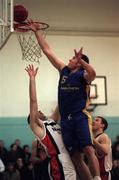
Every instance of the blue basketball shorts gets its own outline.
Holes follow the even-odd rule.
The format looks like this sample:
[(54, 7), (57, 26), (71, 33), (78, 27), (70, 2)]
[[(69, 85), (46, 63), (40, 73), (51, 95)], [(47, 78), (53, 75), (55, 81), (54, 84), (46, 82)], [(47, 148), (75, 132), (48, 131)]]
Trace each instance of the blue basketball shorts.
[(91, 145), (93, 144), (92, 137), (92, 119), (89, 113), (85, 110), (83, 112), (73, 113), (75, 114), (70, 114), (62, 116), (61, 121), (61, 125), (62, 137), (65, 145), (67, 149), (71, 154), (78, 150), (81, 151), (83, 150), (83, 148), (89, 145)]

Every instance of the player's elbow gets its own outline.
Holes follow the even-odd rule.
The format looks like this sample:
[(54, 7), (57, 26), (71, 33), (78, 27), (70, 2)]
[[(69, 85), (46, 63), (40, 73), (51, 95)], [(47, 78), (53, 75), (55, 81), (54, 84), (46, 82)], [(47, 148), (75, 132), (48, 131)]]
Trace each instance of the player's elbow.
[(91, 82), (95, 79), (96, 75), (96, 74), (95, 70), (91, 69), (89, 71), (84, 74), (84, 78), (89, 82)]
[(104, 156), (108, 155), (109, 152), (108, 149), (104, 148), (102, 149), (102, 153)]
[(108, 153), (107, 151), (103, 151), (103, 153), (101, 153), (105, 156), (109, 154)]
[(31, 95), (30, 96), (30, 105), (34, 106), (37, 102), (37, 98), (35, 96)]
[(47, 48), (43, 48), (42, 50), (45, 55), (48, 56), (51, 54), (51, 51), (49, 47)]
[(91, 81), (93, 81), (96, 77), (96, 73), (94, 69), (91, 73)]

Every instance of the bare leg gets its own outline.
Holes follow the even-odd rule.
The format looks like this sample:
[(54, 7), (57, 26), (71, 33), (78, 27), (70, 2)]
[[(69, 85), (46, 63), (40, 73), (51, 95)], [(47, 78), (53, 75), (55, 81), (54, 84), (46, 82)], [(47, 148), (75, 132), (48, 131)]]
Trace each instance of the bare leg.
[(85, 163), (84, 161), (84, 157), (82, 153), (77, 152), (72, 156), (72, 160), (76, 169), (78, 176), (80, 179), (81, 180), (92, 180), (91, 174), (88, 167)]
[(95, 154), (94, 150), (92, 146), (89, 146), (85, 147), (83, 151), (87, 158), (89, 163), (91, 173), (94, 179), (95, 175), (96, 177), (100, 177), (100, 173), (98, 160)]

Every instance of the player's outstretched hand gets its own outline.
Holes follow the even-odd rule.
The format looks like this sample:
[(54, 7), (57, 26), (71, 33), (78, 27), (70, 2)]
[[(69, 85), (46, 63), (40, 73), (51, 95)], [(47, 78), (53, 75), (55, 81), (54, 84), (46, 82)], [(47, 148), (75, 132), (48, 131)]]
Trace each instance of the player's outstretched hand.
[(31, 30), (35, 32), (39, 30), (39, 23), (35, 22), (31, 19), (28, 19), (27, 22), (27, 27), (31, 29)]
[(38, 71), (38, 66), (35, 70), (33, 65), (30, 65), (25, 68), (25, 69), (30, 77), (35, 77)]

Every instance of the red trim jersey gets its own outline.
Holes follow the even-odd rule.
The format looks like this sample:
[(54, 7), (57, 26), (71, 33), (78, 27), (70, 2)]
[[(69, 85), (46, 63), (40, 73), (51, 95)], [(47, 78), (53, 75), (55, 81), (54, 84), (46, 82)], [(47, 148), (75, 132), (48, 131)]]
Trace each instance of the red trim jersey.
[[(108, 154), (106, 155), (104, 155), (100, 153), (97, 151), (96, 150), (96, 155), (98, 159), (99, 163), (100, 171), (101, 177), (102, 175), (102, 180), (106, 178), (103, 178), (103, 176), (106, 176), (106, 172), (110, 172), (112, 168), (112, 153), (111, 142), (111, 138), (110, 140), (110, 145), (108, 150)], [(101, 135), (101, 133), (96, 139), (98, 140)], [(105, 180), (110, 180), (110, 176), (107, 176), (109, 177)], [(107, 135), (103, 133), (106, 137)]]
[(51, 159), (50, 161), (49, 168), (49, 172), (51, 179), (56, 180), (76, 180), (76, 174), (75, 169), (68, 153), (64, 145), (61, 134), (61, 130), (60, 125), (55, 122), (55, 121), (50, 119), (46, 121), (43, 121), (44, 125), (45, 134), (41, 141), (41, 142), (47, 151), (48, 154)]

